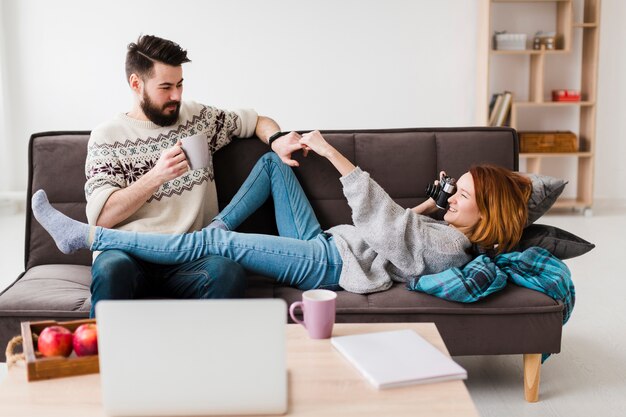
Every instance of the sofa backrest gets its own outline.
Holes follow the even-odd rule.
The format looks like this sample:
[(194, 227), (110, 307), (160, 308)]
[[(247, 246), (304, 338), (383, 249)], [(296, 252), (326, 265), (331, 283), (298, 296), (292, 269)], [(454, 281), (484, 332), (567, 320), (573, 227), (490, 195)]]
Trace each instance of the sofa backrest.
[[(518, 139), (515, 130), (507, 128), (477, 128), (423, 128), (349, 131), (345, 130), (323, 131), (324, 136), (350, 160), (365, 170), (403, 207), (413, 207), (426, 199), (425, 188), (443, 170), (457, 178), (469, 169), (472, 164), (491, 163), (518, 170)], [(89, 132), (83, 131), (37, 133), (31, 137), (29, 148), (29, 187), (27, 195), (27, 208), (25, 254), (25, 269), (44, 264), (91, 264), (91, 252), (84, 251), (71, 255), (63, 255), (56, 247), (53, 241), (33, 217), (30, 208), (30, 197), (35, 190), (44, 189), (55, 208), (76, 219), (86, 222), (84, 189), (85, 177), (84, 168)], [(305, 158), (299, 153), (293, 156), (300, 162), (300, 167), (294, 169), (317, 215), (323, 229), (339, 224), (351, 223), (350, 211), (342, 192), (338, 173), (327, 160), (311, 153)], [(214, 167), (220, 208), (225, 206), (235, 193), (257, 160), (268, 148), (256, 138), (236, 140), (215, 154)], [(238, 229), (245, 232), (276, 233), (272, 203), (268, 203)]]

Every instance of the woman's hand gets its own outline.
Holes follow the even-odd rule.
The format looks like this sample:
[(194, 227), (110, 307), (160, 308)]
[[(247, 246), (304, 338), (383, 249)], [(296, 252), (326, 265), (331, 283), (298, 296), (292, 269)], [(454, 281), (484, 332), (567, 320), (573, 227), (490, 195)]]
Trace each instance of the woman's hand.
[[(411, 210), (418, 214), (427, 215), (434, 213), (439, 210), (433, 198), (429, 197), (427, 200), (417, 206), (413, 207)], [(445, 171), (440, 171), (439, 176), (439, 180), (434, 180), (434, 185), (439, 185), (441, 179), (446, 175)]]
[(313, 151), (323, 157), (330, 158), (335, 150), (324, 138), (319, 131), (316, 130), (305, 134), (300, 138), (300, 144)]
[(300, 140), (300, 144), (304, 147), (305, 150), (312, 150), (319, 155), (328, 159), (339, 172), (342, 176), (346, 175), (355, 169), (354, 165), (338, 151), (324, 139), (318, 130), (304, 134)]

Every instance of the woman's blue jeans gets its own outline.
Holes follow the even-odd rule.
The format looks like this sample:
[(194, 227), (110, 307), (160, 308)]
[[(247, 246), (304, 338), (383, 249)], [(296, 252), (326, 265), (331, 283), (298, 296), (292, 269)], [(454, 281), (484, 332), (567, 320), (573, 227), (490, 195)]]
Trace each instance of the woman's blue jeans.
[(231, 202), (216, 218), (230, 229), (235, 229), (251, 214), (259, 208), (271, 195), (274, 201), (279, 236), (241, 233), (213, 228), (206, 228), (201, 231), (179, 235), (168, 235), (127, 232), (97, 227), (91, 250), (106, 250), (119, 249), (141, 260), (162, 264), (178, 264), (191, 261), (209, 255), (221, 255), (237, 262), (249, 271), (271, 277), (283, 284), (305, 290), (315, 288), (341, 289), (338, 284), (342, 262), (332, 236), (322, 231), (311, 206), (291, 168), (286, 165), (272, 152), (259, 159), (248, 177)]

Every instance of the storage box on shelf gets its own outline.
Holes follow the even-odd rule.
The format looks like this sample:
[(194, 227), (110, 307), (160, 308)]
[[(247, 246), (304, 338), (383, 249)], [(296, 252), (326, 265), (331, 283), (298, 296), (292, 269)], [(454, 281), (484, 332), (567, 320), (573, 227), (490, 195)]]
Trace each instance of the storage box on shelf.
[(495, 37), (495, 50), (526, 50), (526, 34), (508, 33), (496, 33), (494, 37)]
[[(484, 96), (479, 97), (479, 105), (487, 107), (491, 96), (499, 91), (490, 91), (490, 81), (497, 80), (514, 84), (515, 80), (505, 80), (511, 75), (499, 73), (492, 68), (494, 56), (529, 56), (527, 100), (513, 101), (510, 111), (510, 126), (519, 130), (537, 130), (526, 125), (519, 113), (535, 109), (543, 112), (540, 117), (545, 118), (551, 109), (575, 109), (578, 113), (578, 127), (574, 134), (578, 136), (578, 149), (573, 152), (557, 151), (549, 152), (526, 152), (522, 149), (520, 156), (526, 160), (526, 168), (528, 172), (540, 173), (544, 164), (549, 164), (557, 159), (572, 158), (576, 160), (576, 181), (570, 181), (577, 184), (575, 198), (558, 200), (554, 207), (563, 207), (590, 210), (593, 202), (593, 188), (596, 118), (596, 97), (600, 7), (600, 0), (484, 0), (482, 20), (489, 23), (482, 37), (489, 47), (484, 67), (485, 80), (479, 79), (479, 88), (486, 87)], [(494, 19), (494, 7), (498, 7), (497, 3), (516, 3), (513, 7), (519, 8), (519, 12), (524, 12), (524, 6), (546, 3), (554, 4), (555, 8), (555, 49), (547, 49), (544, 45), (540, 45), (540, 49), (510, 50), (494, 49), (492, 38), (495, 31), (510, 30), (501, 26)], [(580, 69), (580, 85), (551, 86), (549, 90), (545, 82), (546, 67), (550, 67), (550, 56), (580, 52), (581, 59), (576, 62)], [(553, 118), (542, 125), (553, 124), (552, 130), (574, 130), (558, 117)], [(553, 100), (552, 91), (555, 87), (567, 91), (576, 90), (578, 97), (556, 95), (557, 100)], [(574, 22), (574, 14), (575, 6), (579, 6), (583, 16), (581, 22)], [(482, 123), (489, 122), (484, 112), (479, 112)], [(583, 32), (581, 36), (574, 36), (574, 30)], [(526, 95), (517, 93), (513, 97), (523, 97)], [(509, 28), (518, 32), (520, 28)]]
[(525, 153), (570, 153), (578, 151), (578, 139), (573, 132), (567, 131), (569, 132), (519, 132), (520, 152)]
[(552, 102), (579, 102), (581, 98), (580, 91), (576, 90), (566, 90), (563, 89), (559, 90), (552, 90)]

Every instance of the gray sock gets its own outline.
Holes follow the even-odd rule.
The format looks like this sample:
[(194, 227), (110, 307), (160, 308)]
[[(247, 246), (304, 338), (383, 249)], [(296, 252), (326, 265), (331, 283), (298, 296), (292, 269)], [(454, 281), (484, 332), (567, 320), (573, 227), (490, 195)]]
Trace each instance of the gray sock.
[(230, 230), (222, 221), (218, 219), (214, 219), (207, 227), (206, 225), (206, 229), (214, 228), (223, 230), (228, 231)]
[(79, 249), (89, 249), (90, 246), (88, 241), (90, 229), (89, 225), (72, 219), (66, 216), (51, 206), (44, 191), (39, 189), (33, 196), (31, 201), (33, 214), (38, 221), (52, 237), (60, 251), (66, 254), (72, 253)]

